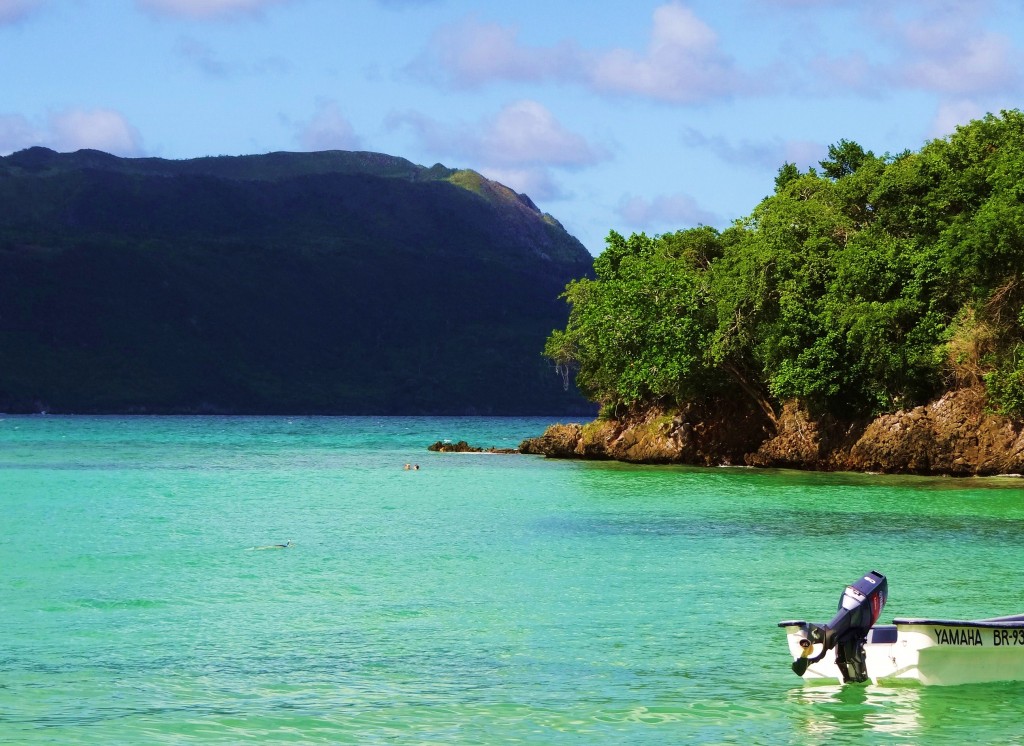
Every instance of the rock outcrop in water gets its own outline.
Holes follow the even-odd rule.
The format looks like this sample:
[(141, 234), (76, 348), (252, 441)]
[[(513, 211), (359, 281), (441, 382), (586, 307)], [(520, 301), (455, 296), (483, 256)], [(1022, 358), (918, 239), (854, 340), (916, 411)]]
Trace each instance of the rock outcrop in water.
[(427, 451), (446, 453), (484, 453), (507, 454), (519, 453), (518, 449), (498, 448), (493, 446), (485, 448), (470, 445), (467, 441), (462, 440), (457, 442), (445, 441), (438, 441), (428, 446)]
[(982, 389), (968, 388), (950, 392), (930, 404), (860, 423), (843, 423), (829, 417), (815, 418), (794, 402), (787, 403), (774, 426), (756, 407), (718, 402), (702, 407), (692, 405), (673, 413), (653, 408), (587, 424), (555, 424), (539, 437), (525, 440), (519, 450), (556, 458), (610, 459), (635, 463), (667, 463), (701, 465), (747, 465), (761, 467), (951, 475), (958, 476), (1024, 473), (1024, 423), (989, 413)]

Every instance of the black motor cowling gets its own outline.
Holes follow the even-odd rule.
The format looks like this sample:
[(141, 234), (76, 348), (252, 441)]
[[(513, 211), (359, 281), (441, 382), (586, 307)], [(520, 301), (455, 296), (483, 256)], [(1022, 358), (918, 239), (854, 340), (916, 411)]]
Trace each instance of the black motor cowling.
[[(802, 676), (809, 665), (822, 659), (828, 650), (836, 648), (836, 662), (845, 682), (862, 682), (868, 679), (864, 646), (869, 630), (877, 621), (887, 598), (887, 579), (876, 571), (872, 571), (846, 588), (840, 600), (838, 611), (831, 621), (823, 625), (803, 623), (804, 638), (800, 643), (806, 654), (794, 661), (792, 667), (795, 673)], [(809, 657), (810, 652), (815, 644), (822, 644), (821, 652), (813, 658)]]

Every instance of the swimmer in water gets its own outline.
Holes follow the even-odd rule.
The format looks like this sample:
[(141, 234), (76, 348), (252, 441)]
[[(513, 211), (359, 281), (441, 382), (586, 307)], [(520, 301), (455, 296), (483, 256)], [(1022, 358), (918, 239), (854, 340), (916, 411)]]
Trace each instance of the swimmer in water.
[(255, 550), (282, 549), (291, 547), (292, 542), (290, 539), (284, 544), (280, 544), (266, 545), (252, 548)]

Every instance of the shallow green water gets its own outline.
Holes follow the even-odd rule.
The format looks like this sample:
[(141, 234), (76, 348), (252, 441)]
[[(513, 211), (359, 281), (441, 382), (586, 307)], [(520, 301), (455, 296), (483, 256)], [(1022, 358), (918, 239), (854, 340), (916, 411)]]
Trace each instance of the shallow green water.
[[(1015, 479), (951, 480), (558, 462), (535, 457), (427, 453), (424, 446), (443, 437), (506, 447), (542, 431), (548, 420), (430, 418), (110, 418), (0, 417), (0, 743), (629, 743), (1024, 743), (1024, 683), (946, 688), (806, 687), (791, 673), (780, 618), (830, 619), (844, 585), (873, 568), (889, 576), (890, 601), (882, 617), (934, 615), (975, 617), (1024, 611), (1024, 483)], [(291, 539), (287, 550), (251, 550)]]

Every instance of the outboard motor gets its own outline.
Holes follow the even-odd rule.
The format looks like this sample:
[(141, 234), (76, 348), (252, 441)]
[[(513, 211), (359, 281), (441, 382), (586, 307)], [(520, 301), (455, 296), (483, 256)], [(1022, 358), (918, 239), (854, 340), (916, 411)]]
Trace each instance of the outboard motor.
[[(801, 677), (810, 665), (821, 660), (830, 649), (835, 648), (836, 663), (843, 677), (844, 682), (862, 682), (868, 679), (864, 646), (869, 630), (877, 621), (887, 598), (887, 579), (876, 571), (872, 571), (856, 582), (847, 586), (840, 600), (838, 611), (831, 621), (823, 625), (802, 623), (803, 638), (799, 643), (805, 654), (793, 661), (792, 670)], [(815, 644), (822, 644), (821, 652), (816, 656), (809, 657)]]

